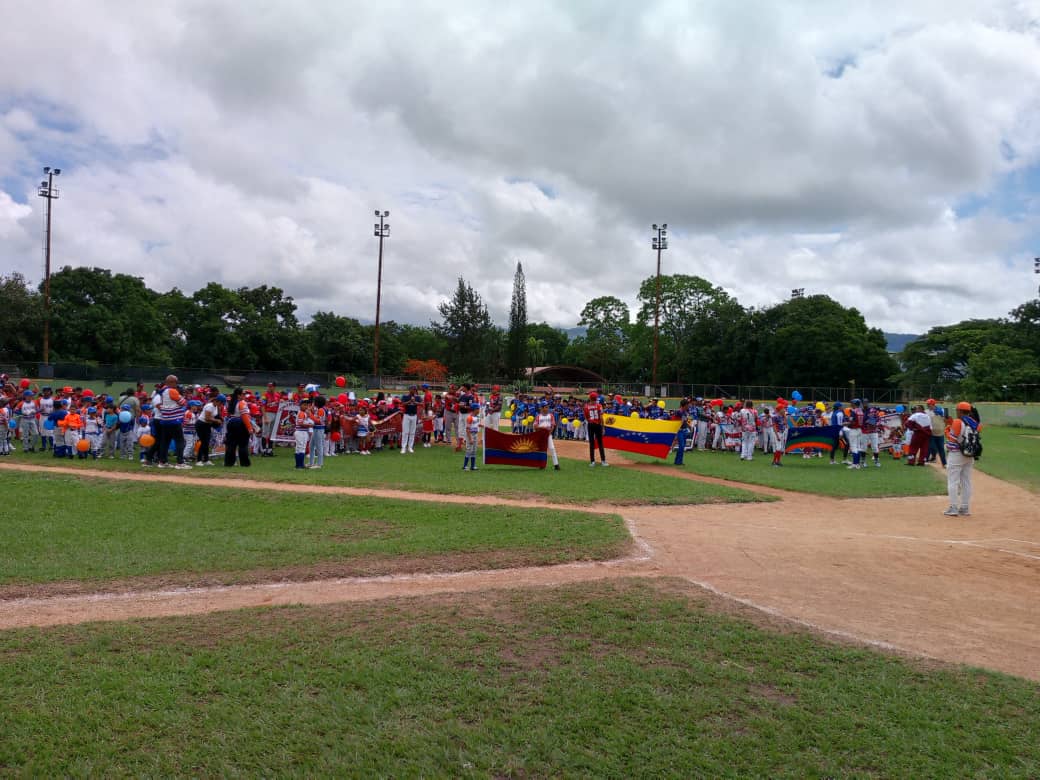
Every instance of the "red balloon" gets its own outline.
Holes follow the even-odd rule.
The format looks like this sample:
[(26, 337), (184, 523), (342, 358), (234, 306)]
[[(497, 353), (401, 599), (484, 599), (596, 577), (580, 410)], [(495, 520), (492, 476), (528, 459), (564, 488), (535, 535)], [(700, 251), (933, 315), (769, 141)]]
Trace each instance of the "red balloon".
[(335, 379), (336, 386), (342, 388), (346, 386), (346, 381), (345, 377), (341, 376), (337, 376)]
[(22, 378), (24, 379), (21, 379), (19, 384), (21, 389), (26, 389), (30, 387), (30, 382), (28, 379)]
[(339, 442), (341, 439), (341, 434), (338, 430), (330, 434), (330, 438), (332, 442)]
[(342, 393), (338, 395), (337, 400), (342, 404), (346, 404), (349, 399), (346, 393)]
[(90, 389), (88, 388), (84, 390), (83, 389), (82, 396), (85, 398), (94, 396), (94, 392)]

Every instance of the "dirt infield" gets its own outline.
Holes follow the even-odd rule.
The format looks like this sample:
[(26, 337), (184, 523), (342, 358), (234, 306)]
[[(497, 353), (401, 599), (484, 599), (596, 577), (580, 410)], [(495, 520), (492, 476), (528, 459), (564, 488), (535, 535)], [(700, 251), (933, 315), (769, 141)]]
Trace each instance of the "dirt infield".
[[(773, 503), (658, 507), (598, 507), (622, 514), (639, 545), (638, 554), (620, 561), (505, 570), (402, 575), (190, 589), (98, 594), (0, 601), (0, 628), (201, 613), (235, 608), (300, 603), (317, 604), (510, 587), (545, 587), (571, 582), (625, 576), (678, 576), (739, 603), (848, 639), (947, 661), (968, 663), (1040, 680), (1040, 519), (1035, 494), (976, 472), (973, 518), (944, 517), (945, 497), (834, 499), (742, 485), (746, 489), (781, 496)], [(233, 480), (235, 488), (387, 496), (443, 502), (543, 505), (538, 502)], [(220, 479), (46, 468), (92, 478), (161, 481), (219, 485)], [(656, 467), (634, 466), (614, 456), (610, 462), (620, 469)], [(669, 472), (680, 478), (699, 479), (694, 474)], [(35, 468), (4, 465), (0, 470)]]

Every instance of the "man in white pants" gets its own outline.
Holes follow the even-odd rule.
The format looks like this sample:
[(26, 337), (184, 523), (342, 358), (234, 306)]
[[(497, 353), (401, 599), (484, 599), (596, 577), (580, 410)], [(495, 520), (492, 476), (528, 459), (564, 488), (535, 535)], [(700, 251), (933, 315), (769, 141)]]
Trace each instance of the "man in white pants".
[(757, 416), (754, 410), (752, 400), (747, 400), (739, 413), (738, 422), (741, 432), (741, 442), (740, 459), (749, 461), (753, 458), (755, 442), (757, 435)]
[(419, 408), (422, 404), (422, 398), (418, 394), (418, 387), (412, 386), (408, 393), (402, 396), (400, 400), (403, 412), (401, 446), (401, 454), (414, 453), (414, 441), (417, 428), (418, 412)]
[(970, 501), (972, 493), (972, 477), (975, 458), (963, 452), (965, 439), (969, 432), (978, 430), (979, 424), (971, 414), (972, 408), (970, 403), (962, 401), (957, 404), (956, 411), (957, 417), (946, 431), (948, 495), (950, 504), (943, 515), (952, 516), (970, 516)]

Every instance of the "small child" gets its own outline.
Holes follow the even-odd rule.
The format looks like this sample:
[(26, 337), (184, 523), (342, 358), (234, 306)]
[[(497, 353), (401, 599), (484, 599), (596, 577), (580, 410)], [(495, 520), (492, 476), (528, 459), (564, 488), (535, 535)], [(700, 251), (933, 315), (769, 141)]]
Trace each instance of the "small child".
[(10, 411), (6, 405), (0, 405), (0, 456), (9, 456), (11, 452), (10, 436), (11, 438), (11, 429), (10, 425), (12, 418)]
[(434, 430), (434, 423), (435, 419), (433, 410), (428, 408), (422, 420), (422, 443), (424, 448), (430, 448)]
[(481, 425), (480, 406), (478, 403), (472, 403), (470, 414), (466, 415), (464, 428), (465, 438), (465, 453), (463, 470), (467, 470), (467, 463), (469, 466), (469, 470), (472, 471), (478, 470), (475, 464), (479, 430)]
[(309, 443), (314, 422), (310, 414), (311, 408), (311, 402), (309, 398), (302, 398), (300, 402), (300, 407), (296, 417), (294, 434), (295, 448), (295, 469), (306, 469), (305, 461), (307, 454), (307, 448)]
[(361, 455), (370, 455), (369, 444), (369, 434), (371, 426), (371, 419), (367, 406), (361, 406), (355, 418), (355, 432), (358, 449)]
[(87, 412), (84, 421), (84, 435), (90, 445), (89, 453), (94, 460), (97, 460), (101, 452), (102, 442), (103, 418), (99, 416), (97, 408), (93, 406), (87, 408)]
[[(146, 415), (142, 414), (133, 426), (129, 435), (130, 441), (130, 450), (132, 455), (133, 443), (140, 441), (141, 437), (147, 434), (154, 436), (152, 432), (150, 418)], [(149, 451), (154, 450), (155, 444), (151, 448), (141, 447), (139, 455), (139, 458), (142, 465), (151, 465), (151, 461), (148, 456)]]
[(182, 424), (182, 428), (184, 436), (185, 446), (182, 454), (185, 461), (194, 460), (195, 458), (197, 438), (196, 421), (198, 412), (202, 405), (201, 401), (192, 399), (188, 402)]
[(128, 404), (124, 404), (117, 416), (117, 421), (119, 440), (119, 446), (120, 456), (128, 460), (133, 460), (134, 456), (134, 448), (135, 440), (134, 435), (135, 427), (132, 414), (132, 407)]

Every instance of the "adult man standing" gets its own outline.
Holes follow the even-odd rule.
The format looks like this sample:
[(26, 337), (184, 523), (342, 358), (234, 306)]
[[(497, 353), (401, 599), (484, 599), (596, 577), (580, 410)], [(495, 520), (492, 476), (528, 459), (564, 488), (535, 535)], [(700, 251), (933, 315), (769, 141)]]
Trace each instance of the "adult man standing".
[(678, 414), (680, 421), (680, 425), (677, 435), (677, 448), (674, 461), (674, 465), (684, 465), (684, 456), (686, 448), (687, 440), (692, 422), (688, 399), (683, 399), (680, 404)]
[(926, 401), (931, 421), (931, 435), (928, 454), (928, 460), (933, 461), (938, 457), (941, 461), (943, 468), (947, 468), (947, 461), (944, 441), (946, 426), (946, 413), (944, 409), (938, 406), (936, 400), (931, 398)]
[(401, 446), (401, 454), (414, 453), (413, 449), (416, 430), (418, 409), (423, 404), (416, 386), (412, 386), (406, 394), (402, 396), (400, 400), (403, 411)]
[(948, 452), (947, 470), (949, 506), (943, 514), (947, 516), (970, 516), (970, 502), (972, 491), (972, 477), (975, 458), (970, 449), (969, 439), (976, 437), (980, 426), (979, 422), (972, 414), (972, 408), (970, 403), (964, 401), (957, 403), (956, 410), (957, 417), (946, 431), (945, 436), (946, 448)]
[(914, 409), (914, 413), (907, 419), (907, 426), (912, 432), (909, 455), (906, 465), (913, 465), (926, 466), (927, 456), (931, 434), (931, 419), (925, 411), (923, 406), (918, 405)]
[(738, 415), (738, 423), (741, 435), (740, 460), (752, 461), (757, 433), (757, 416), (754, 410), (753, 400), (746, 400)]
[(178, 378), (174, 375), (168, 375), (163, 383), (157, 390), (153, 400), (158, 433), (156, 457), (158, 468), (169, 468), (168, 456), (171, 443), (175, 443), (177, 464), (174, 468), (183, 469), (192, 468), (184, 460), (185, 443), (183, 429), (183, 424), (186, 408), (186, 400), (181, 395), (178, 388)]
[(459, 437), (459, 428), (458, 424), (459, 408), (457, 389), (456, 384), (450, 384), (447, 392), (444, 397), (443, 435), (449, 444), (455, 442)]
[(597, 443), (600, 455), (601, 464), (604, 468), (609, 465), (606, 460), (603, 439), (603, 426), (602, 422), (603, 408), (597, 391), (591, 391), (588, 396), (588, 401), (584, 406), (584, 412), (588, 433), (590, 467), (595, 467), (595, 454)]
[(280, 403), (280, 396), (276, 389), (276, 384), (269, 382), (261, 400), (263, 415), (261, 433), (261, 457), (272, 457), (274, 453), (272, 440), (275, 422)]
[(499, 385), (494, 385), (488, 398), (487, 407), (486, 427), (497, 432), (499, 429), (502, 407), (502, 399)]

